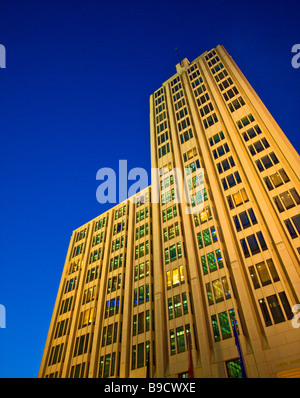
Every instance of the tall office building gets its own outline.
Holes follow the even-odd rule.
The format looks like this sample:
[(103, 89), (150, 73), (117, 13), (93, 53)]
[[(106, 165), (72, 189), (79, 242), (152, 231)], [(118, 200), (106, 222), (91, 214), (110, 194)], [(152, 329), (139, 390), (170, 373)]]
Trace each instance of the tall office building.
[[(292, 308), (300, 301), (300, 195), (299, 173), (300, 164), (298, 155), (251, 86), (223, 46), (218, 46), (191, 62), (186, 59), (176, 66), (177, 73), (164, 83), (150, 98), (151, 165), (160, 170), (159, 185), (159, 203), (153, 203), (154, 184), (135, 195), (135, 202), (128, 199), (74, 231), (71, 238), (38, 377), (187, 377), (192, 365), (194, 377), (241, 377), (242, 362), (248, 377), (300, 377), (300, 328)], [(178, 202), (176, 169), (187, 170), (186, 201)], [(236, 343), (238, 339), (243, 362)]]

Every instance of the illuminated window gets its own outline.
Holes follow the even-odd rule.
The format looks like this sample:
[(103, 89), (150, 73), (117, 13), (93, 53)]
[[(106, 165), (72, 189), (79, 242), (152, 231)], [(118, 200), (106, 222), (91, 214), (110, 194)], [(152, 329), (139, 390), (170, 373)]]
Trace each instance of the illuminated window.
[(223, 291), (220, 279), (218, 279), (212, 282), (212, 283), (214, 294), (215, 299), (216, 303), (220, 302), (224, 300)]
[(176, 268), (172, 270), (172, 283), (173, 287), (175, 287), (179, 285), (179, 273), (178, 268)]

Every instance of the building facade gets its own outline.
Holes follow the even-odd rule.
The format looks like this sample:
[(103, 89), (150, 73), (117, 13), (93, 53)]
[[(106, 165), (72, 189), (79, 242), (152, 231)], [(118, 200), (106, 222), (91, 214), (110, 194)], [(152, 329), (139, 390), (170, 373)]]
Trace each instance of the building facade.
[[(164, 83), (150, 98), (151, 167), (161, 170), (155, 190), (160, 196), (157, 204), (153, 199), (154, 184), (74, 231), (71, 238), (38, 377), (187, 377), (192, 360), (194, 377), (241, 377), (241, 364), (233, 329), (235, 325), (248, 377), (295, 377), (300, 375), (300, 332), (293, 310), (300, 301), (300, 213), (299, 156), (231, 57), (221, 45), (190, 62), (186, 58), (176, 66), (177, 73)], [(186, 171), (186, 200), (178, 201), (177, 169)]]

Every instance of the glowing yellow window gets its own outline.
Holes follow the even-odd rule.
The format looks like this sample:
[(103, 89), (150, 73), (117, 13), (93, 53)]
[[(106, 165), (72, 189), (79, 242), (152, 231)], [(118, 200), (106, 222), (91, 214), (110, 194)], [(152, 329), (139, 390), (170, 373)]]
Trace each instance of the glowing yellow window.
[(240, 192), (235, 193), (237, 194), (232, 195), (236, 206), (237, 206), (243, 203), (243, 200), (241, 195)]
[(178, 268), (176, 268), (172, 270), (172, 283), (173, 287), (175, 287), (179, 285), (179, 275)]

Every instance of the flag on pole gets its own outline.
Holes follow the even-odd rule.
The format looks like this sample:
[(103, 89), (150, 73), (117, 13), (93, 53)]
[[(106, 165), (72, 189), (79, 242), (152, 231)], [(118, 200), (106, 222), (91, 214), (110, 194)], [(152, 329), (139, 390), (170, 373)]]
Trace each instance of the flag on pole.
[(146, 378), (150, 378), (150, 346), (147, 352), (146, 363)]
[(235, 323), (238, 321), (232, 320), (233, 331), (234, 333), (235, 343), (237, 347), (239, 356), (241, 369), (242, 377), (243, 378), (247, 378), (245, 367), (242, 354), (241, 348), (238, 335)]
[(191, 333), (188, 333), (188, 337), (187, 341), (188, 345), (189, 361), (188, 376), (188, 378), (194, 378), (194, 372), (193, 365), (191, 345)]

